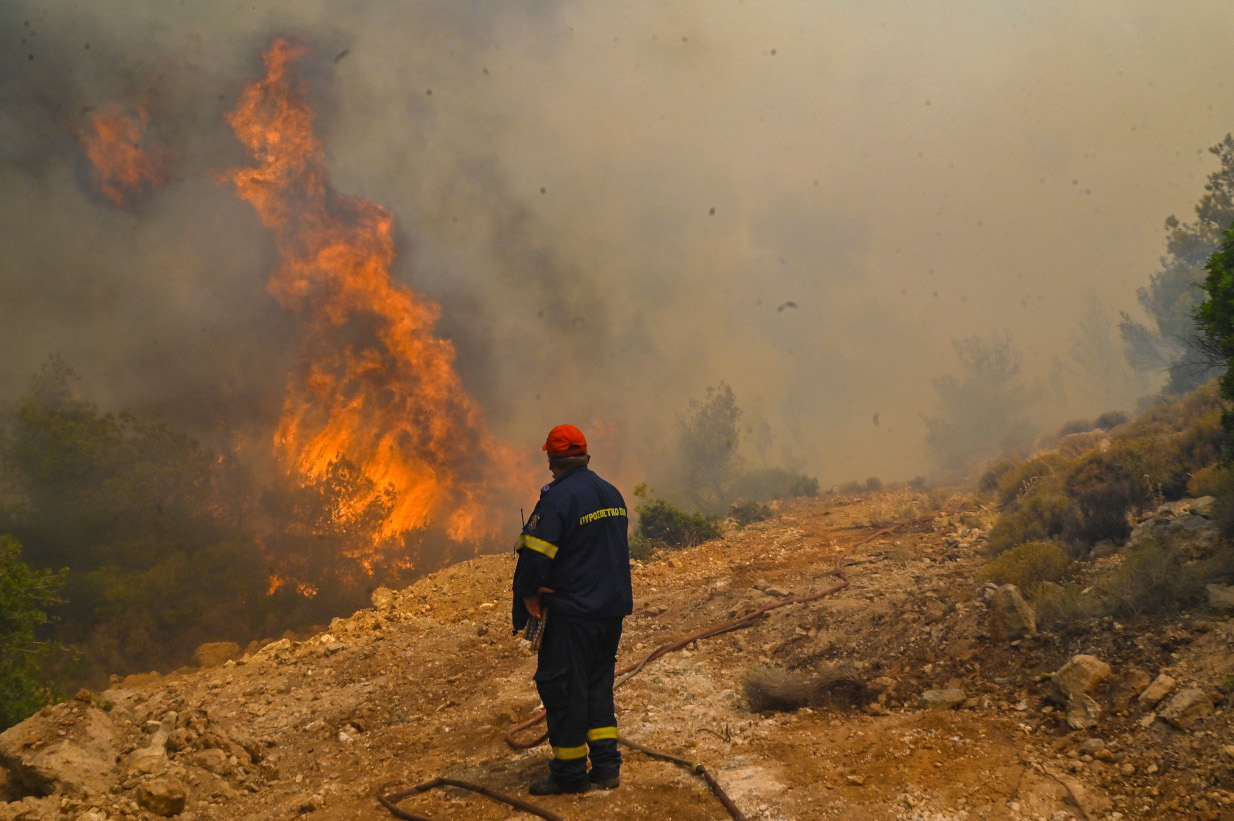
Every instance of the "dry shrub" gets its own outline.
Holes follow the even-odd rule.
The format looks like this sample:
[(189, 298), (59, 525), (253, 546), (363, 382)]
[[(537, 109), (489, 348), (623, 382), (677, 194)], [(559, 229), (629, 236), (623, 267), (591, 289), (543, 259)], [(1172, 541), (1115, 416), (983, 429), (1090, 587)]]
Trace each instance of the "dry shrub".
[(1216, 496), (1222, 491), (1223, 483), (1221, 476), (1223, 472), (1219, 465), (1211, 465), (1195, 472), (1189, 479), (1187, 485), (1188, 494), (1193, 497)]
[(1006, 506), (1029, 494), (1033, 488), (1043, 481), (1055, 476), (1066, 466), (1066, 460), (1057, 454), (1045, 454), (1014, 467), (1000, 475), (997, 489), (1000, 505)]
[(753, 668), (747, 673), (744, 686), (747, 703), (751, 712), (776, 711), (793, 711), (806, 706), (837, 709), (851, 709), (864, 705), (869, 699), (869, 691), (866, 685), (844, 666), (828, 667), (813, 675), (760, 666)]
[(1062, 491), (1062, 482), (1056, 477), (1049, 477), (1046, 481), (1036, 484), (1029, 495), (1019, 500), (1002, 513), (992, 529), (988, 538), (987, 545), (991, 554), (996, 556), (1020, 544), (1031, 541), (1050, 541), (1061, 532), (1064, 519), (1071, 503)]
[(1053, 542), (1036, 540), (1014, 546), (1001, 554), (987, 565), (980, 575), (980, 579), (998, 584), (1013, 584), (1031, 596), (1044, 582), (1057, 582), (1065, 578), (1071, 570), (1073, 563), (1062, 548)]
[(1098, 416), (1094, 423), (1095, 428), (1105, 431), (1109, 431), (1129, 421), (1129, 417), (1125, 412), (1117, 410), (1114, 410), (1105, 412)]
[[(1217, 491), (1212, 467), (1218, 460), (1221, 435), (1221, 403), (1215, 381), (1184, 397), (1156, 405), (1132, 421), (1114, 412), (1102, 415), (1096, 424), (1099, 429), (1117, 428), (1103, 451), (1101, 432), (1071, 434), (1056, 451), (1019, 464), (1003, 462), (991, 468), (980, 480), (981, 490), (996, 494), (1002, 511), (989, 537), (989, 550), (996, 556), (1018, 544), (1033, 541), (1058, 541), (1067, 547), (1074, 558), (1086, 557), (1095, 543), (1106, 541), (1123, 544), (1131, 532), (1130, 512), (1207, 488)], [(1222, 520), (1234, 535), (1234, 480), (1230, 482), (1228, 515)]]
[(1131, 528), (1128, 516), (1130, 510), (1143, 504), (1149, 497), (1147, 485), (1127, 466), (1126, 452), (1118, 449), (1107, 452), (1094, 452), (1078, 460), (1071, 469), (1064, 486), (1065, 495), (1074, 503), (1064, 514), (1062, 530), (1063, 538), (1077, 557), (1086, 555), (1091, 545), (1107, 540), (1121, 544), (1129, 536)]
[(1064, 585), (1045, 583), (1036, 589), (1030, 599), (1036, 614), (1038, 628), (1061, 631), (1102, 615), (1105, 611), (1101, 602), (1092, 596), (1084, 594), (1081, 586), (1075, 583)]
[(1154, 406), (1117, 432), (1113, 449), (1122, 450), (1121, 460), (1126, 467), (1167, 498), (1181, 498), (1186, 491), (1188, 478), (1197, 471), (1219, 461), (1221, 433), (1221, 401), (1215, 380), (1186, 396)]
[(1109, 615), (1126, 617), (1138, 615), (1170, 615), (1175, 614), (1201, 601), (1205, 593), (1204, 584), (1212, 578), (1211, 567), (1202, 563), (1185, 561), (1179, 553), (1154, 542), (1147, 542), (1143, 546), (1128, 554), (1124, 562), (1100, 578), (1092, 585), (1094, 594), (1105, 602), (1105, 607)]
[(1099, 447), (1104, 437), (1103, 432), (1092, 431), (1069, 435), (1058, 441), (1057, 452), (1065, 458), (1070, 459), (1076, 458)]
[(1065, 423), (1056, 431), (1055, 438), (1059, 440), (1074, 434), (1090, 432), (1095, 426), (1091, 421), (1084, 419), (1076, 419)]
[(1019, 460), (1005, 459), (996, 463), (986, 470), (978, 481), (978, 491), (987, 494), (994, 494), (999, 493), (1003, 478), (1009, 473), (1020, 468)]

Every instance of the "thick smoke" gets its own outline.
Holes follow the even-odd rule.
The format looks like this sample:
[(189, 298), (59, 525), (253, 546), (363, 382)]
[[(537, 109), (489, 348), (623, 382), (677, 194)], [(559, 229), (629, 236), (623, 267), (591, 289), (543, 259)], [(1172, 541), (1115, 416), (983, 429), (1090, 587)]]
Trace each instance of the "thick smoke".
[[(190, 4), (13, 0), (0, 6), (0, 238), (0, 308), (8, 342), (0, 352), (0, 399), (12, 398), (52, 350), (83, 374), (87, 394), (108, 406), (159, 412), (202, 435), (268, 436), (278, 412), (298, 330), (265, 289), (275, 255), (269, 237), (220, 175), (245, 159), (223, 119), (274, 34), (295, 33), (315, 49), (305, 64), (336, 189), (390, 208), (399, 221), (401, 252), (395, 275), (442, 306), (439, 330), (457, 346), (461, 375), (499, 437), (534, 451), (548, 426), (567, 420), (597, 431), (596, 463), (629, 483), (654, 475), (673, 445), (677, 416), (711, 384), (731, 383), (748, 422), (771, 430), (772, 449), (829, 484), (870, 475), (906, 479), (926, 469), (921, 414), (932, 411), (932, 379), (956, 368), (951, 340), (1007, 332), (1043, 390), (1042, 422), (1097, 412), (1134, 396), (1048, 389), (1055, 362), (1066, 359), (1097, 301), (1108, 317), (1135, 308), (1134, 290), (1154, 271), (1168, 213), (1188, 216), (1212, 163), (1205, 149), (1234, 127), (1234, 85), (1224, 80), (1234, 9), (1225, 2), (1194, 2), (1182, 11), (1145, 0), (1098, 13), (1061, 3), (688, 3), (275, 2)], [(133, 207), (118, 210), (92, 189), (73, 131), (99, 106), (150, 99), (152, 135), (172, 152), (172, 182)]]

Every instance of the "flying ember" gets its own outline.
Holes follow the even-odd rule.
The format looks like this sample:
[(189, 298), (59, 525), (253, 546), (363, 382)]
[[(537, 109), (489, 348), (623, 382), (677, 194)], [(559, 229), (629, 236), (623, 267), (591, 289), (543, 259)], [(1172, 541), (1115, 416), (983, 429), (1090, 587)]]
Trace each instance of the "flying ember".
[(76, 128), (78, 141), (91, 164), (91, 178), (99, 192), (118, 207), (131, 206), (144, 197), (167, 184), (171, 175), (171, 162), (166, 150), (147, 139), (149, 116), (145, 106), (134, 106), (129, 110), (113, 104), (91, 116), (86, 124)]
[(323, 148), (313, 132), (314, 113), (295, 63), (308, 52), (303, 44), (281, 37), (263, 55), (268, 74), (245, 88), (227, 121), (257, 164), (228, 173), (240, 196), (254, 207), (273, 239), (280, 258), (267, 286), (279, 303), (304, 321), (298, 363), (288, 382), (275, 444), (281, 460), (306, 482), (322, 480), (341, 461), (354, 466), (367, 481), (364, 488), (332, 512), (339, 522), (361, 515), (376, 499), (389, 499), (388, 512), (374, 536), (374, 551), (391, 550), (400, 533), (436, 527), (458, 542), (492, 536), (499, 524), (494, 495), (509, 484), (515, 462), (510, 449), (489, 435), (479, 407), (464, 389), (455, 367), (455, 347), (433, 333), (440, 309), (432, 301), (391, 280), (390, 269), (395, 258), (393, 214), (378, 204), (337, 193), (329, 180)]

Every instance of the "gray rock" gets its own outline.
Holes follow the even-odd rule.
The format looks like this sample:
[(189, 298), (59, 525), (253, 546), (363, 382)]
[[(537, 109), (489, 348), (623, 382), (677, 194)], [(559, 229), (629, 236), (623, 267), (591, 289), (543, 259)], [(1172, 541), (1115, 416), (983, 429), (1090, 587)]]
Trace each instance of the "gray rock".
[(1222, 611), (1234, 610), (1234, 586), (1227, 586), (1212, 584), (1208, 584), (1206, 587), (1209, 603), (1213, 608)]
[(157, 815), (170, 818), (184, 811), (187, 797), (187, 792), (183, 784), (177, 780), (169, 777), (158, 777), (142, 783), (137, 787), (137, 800), (140, 806)]
[(1106, 748), (1106, 743), (1103, 739), (1094, 737), (1086, 740), (1081, 744), (1078, 750), (1081, 755), (1086, 754), (1092, 755)]
[(381, 611), (393, 609), (397, 603), (398, 599), (398, 593), (386, 587), (378, 587), (372, 594), (371, 601), (375, 608)]
[(1051, 691), (1049, 695), (1050, 699), (1062, 705), (1069, 705), (1072, 700), (1088, 693), (1099, 683), (1109, 678), (1112, 674), (1110, 666), (1096, 657), (1079, 653), (1053, 674)]
[(1197, 515), (1210, 519), (1214, 519), (1216, 499), (1212, 496), (1203, 496), (1192, 500), (1189, 507), (1189, 511), (1193, 514)]
[(956, 688), (949, 688), (945, 689), (937, 689), (924, 691), (919, 698), (919, 708), (929, 710), (954, 709), (962, 704), (966, 700), (967, 696), (963, 690)]
[(1175, 688), (1177, 683), (1175, 679), (1162, 672), (1138, 697), (1138, 704), (1141, 710), (1151, 710)]
[(1199, 688), (1189, 687), (1178, 691), (1158, 713), (1158, 717), (1179, 729), (1186, 730), (1200, 718), (1211, 714), (1213, 710), (1213, 703), (1207, 693)]
[(1068, 726), (1075, 730), (1089, 729), (1097, 725), (1101, 712), (1101, 707), (1092, 697), (1082, 693), (1074, 696), (1068, 701), (1066, 714)]
[(185, 760), (192, 765), (224, 777), (234, 772), (234, 767), (230, 764), (228, 755), (224, 750), (216, 748), (194, 751), (181, 760)]
[(207, 642), (197, 647), (193, 654), (194, 661), (197, 665), (204, 668), (220, 666), (230, 660), (239, 658), (242, 652), (238, 644), (234, 642)]
[(1015, 585), (1006, 584), (999, 587), (986, 589), (986, 596), (989, 607), (989, 634), (995, 641), (1009, 641), (1036, 634), (1035, 613)]
[(1161, 509), (1153, 516), (1143, 521), (1133, 529), (1125, 549), (1130, 552), (1154, 541), (1166, 545), (1191, 559), (1201, 559), (1212, 555), (1222, 542), (1218, 525), (1207, 517), (1190, 512), (1172, 515), (1168, 509)]
[[(66, 793), (101, 792), (109, 788), (116, 768), (117, 756), (117, 742), (115, 728), (104, 712), (72, 703), (41, 712), (0, 734), (0, 767), (6, 768), (25, 790), (38, 795), (47, 795), (58, 789)], [(68, 735), (63, 737), (58, 734), (59, 722), (71, 716), (72, 728)]]

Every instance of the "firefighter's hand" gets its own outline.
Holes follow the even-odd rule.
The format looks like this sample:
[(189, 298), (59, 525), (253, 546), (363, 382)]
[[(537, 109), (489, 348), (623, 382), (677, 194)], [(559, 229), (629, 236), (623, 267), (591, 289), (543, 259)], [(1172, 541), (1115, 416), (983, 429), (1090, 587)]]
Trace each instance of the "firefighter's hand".
[(546, 587), (540, 587), (535, 597), (524, 597), (524, 603), (531, 616), (539, 620), (542, 616), (542, 609), (541, 596), (545, 593), (552, 593), (556, 591)]

